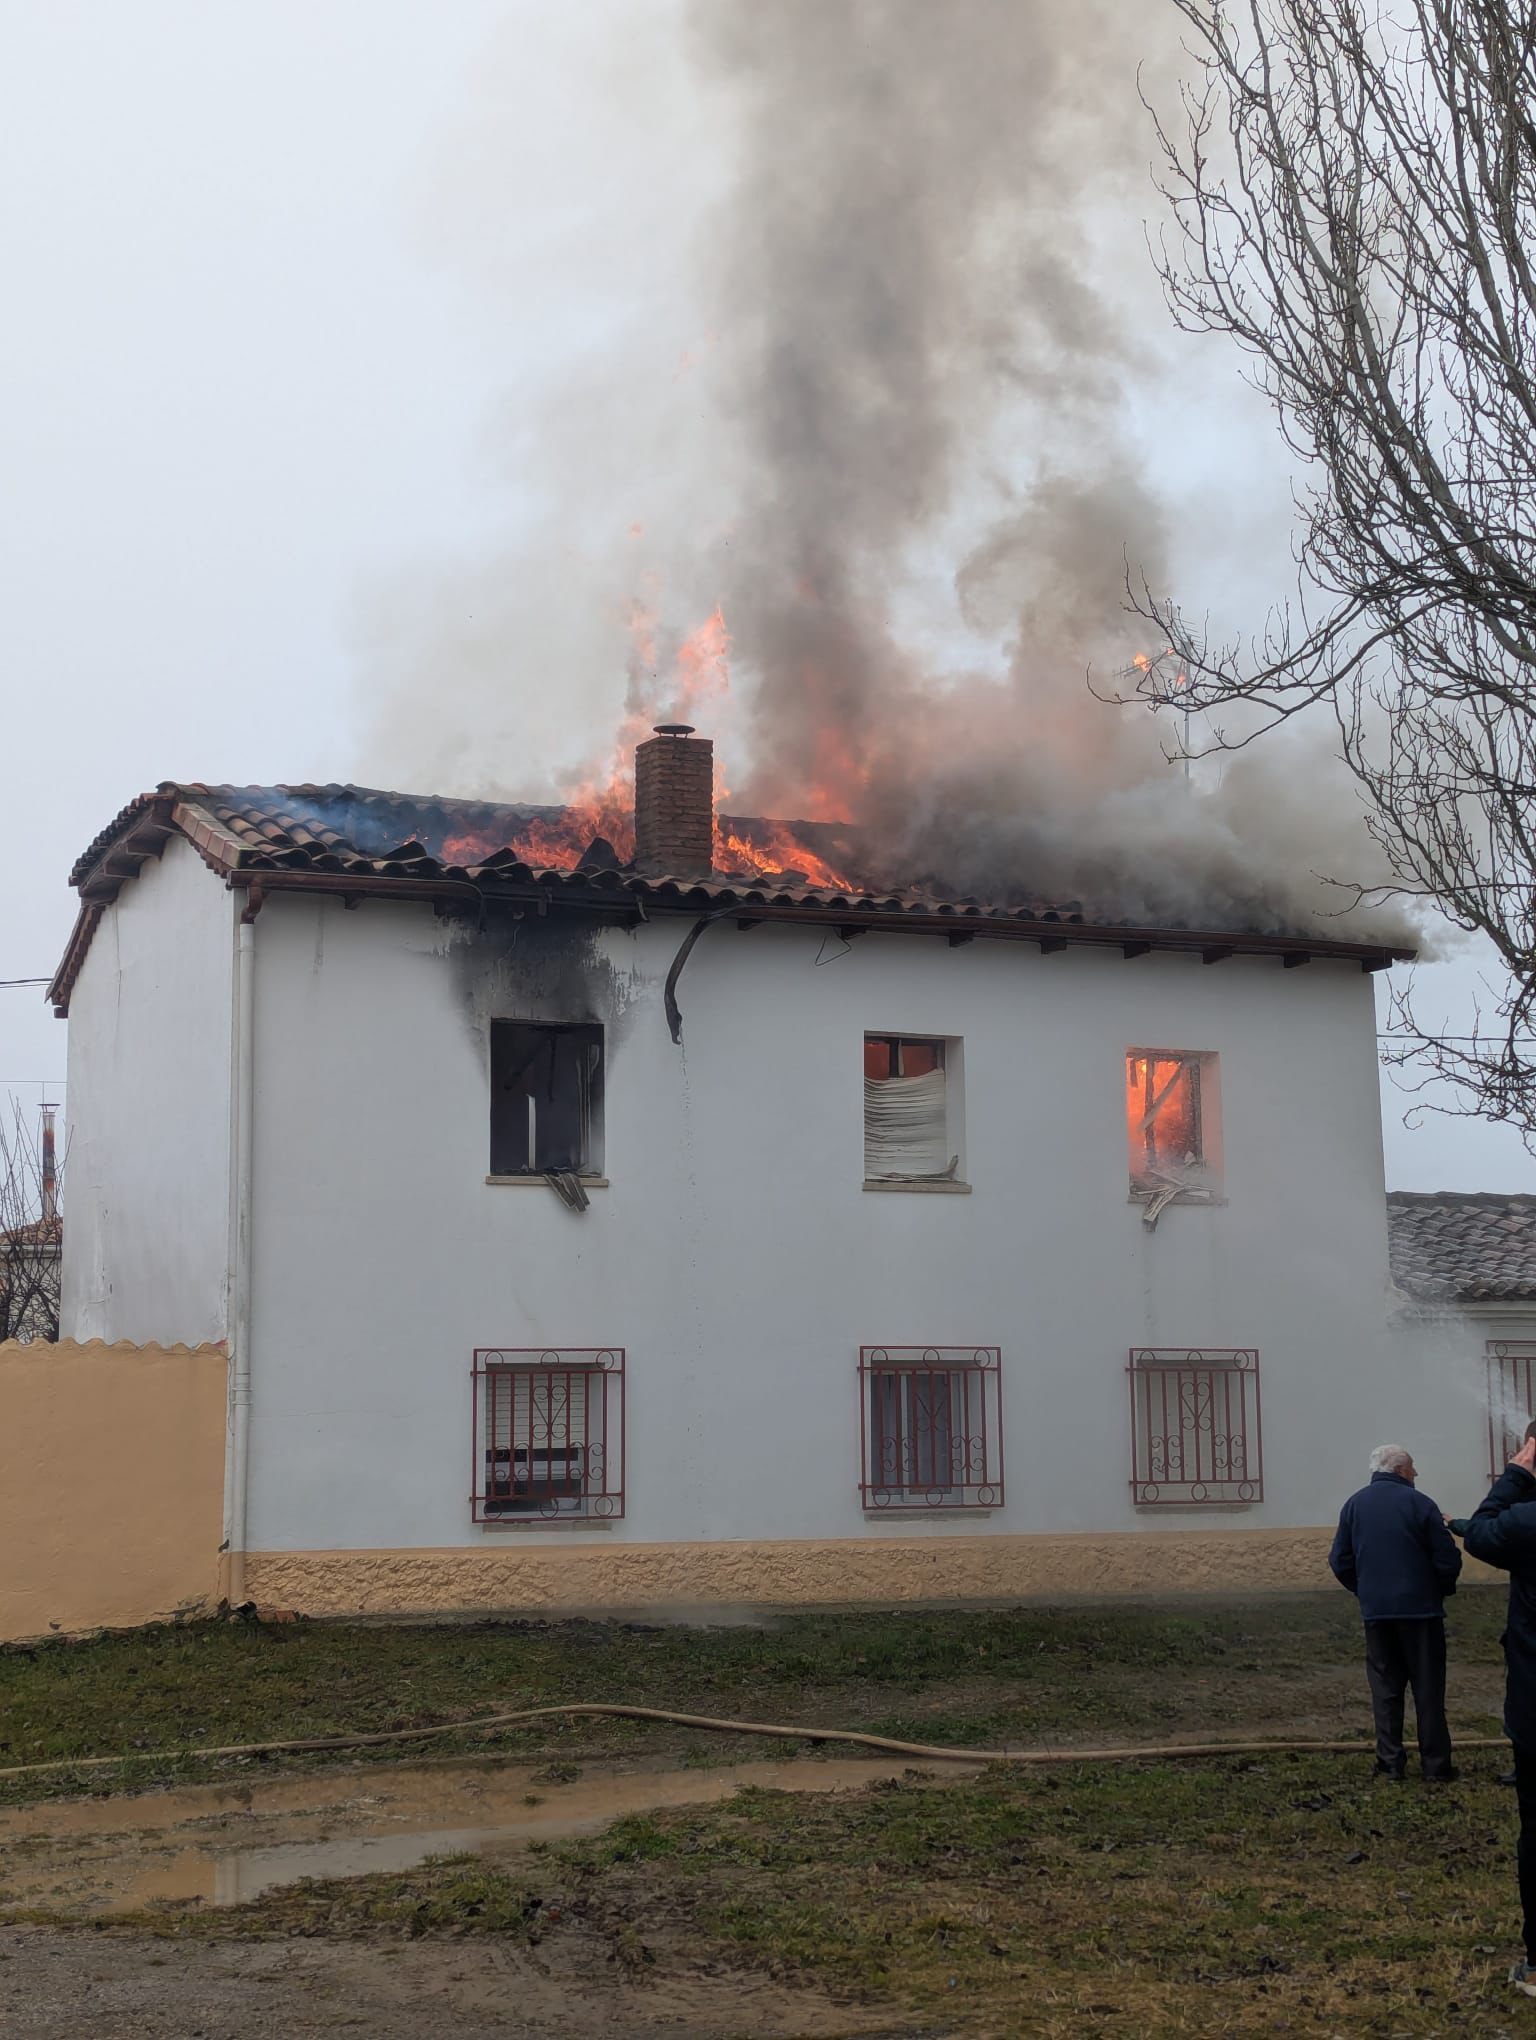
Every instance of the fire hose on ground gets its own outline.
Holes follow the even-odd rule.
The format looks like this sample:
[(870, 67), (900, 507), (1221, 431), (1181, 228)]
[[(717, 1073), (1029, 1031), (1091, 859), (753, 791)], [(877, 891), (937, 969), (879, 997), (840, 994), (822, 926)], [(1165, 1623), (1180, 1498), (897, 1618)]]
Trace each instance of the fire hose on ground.
[[(973, 1748), (913, 1742), (850, 1729), (769, 1723), (712, 1717), (653, 1707), (615, 1703), (562, 1703), (497, 1714), (384, 1731), (217, 1746), (192, 1745), (117, 1755), (59, 1759), (0, 1768), (0, 1780), (67, 1771), (178, 1760), (260, 1757), (286, 1753), (339, 1752), (459, 1734), (484, 1734), (546, 1718), (618, 1718), (651, 1721), (706, 1731), (798, 1741), (843, 1743), (883, 1753), (934, 1761), (1026, 1765), (1154, 1761), (1290, 1754), (1371, 1755), (1371, 1745), (1360, 1740), (1263, 1740), (1096, 1747)], [(1459, 1737), (1458, 1749), (1508, 1748), (1505, 1736)]]

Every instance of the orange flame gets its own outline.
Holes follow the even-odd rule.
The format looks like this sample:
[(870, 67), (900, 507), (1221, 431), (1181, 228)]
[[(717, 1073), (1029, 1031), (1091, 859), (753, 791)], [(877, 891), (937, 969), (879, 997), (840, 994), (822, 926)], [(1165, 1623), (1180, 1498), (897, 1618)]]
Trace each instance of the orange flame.
[[(626, 619), (632, 646), (630, 704), (618, 730), (605, 779), (591, 774), (572, 785), (560, 816), (528, 818), (503, 843), (486, 831), (464, 830), (444, 840), (441, 855), (449, 863), (474, 867), (506, 848), (533, 869), (573, 870), (598, 836), (612, 845), (618, 864), (633, 858), (633, 752), (662, 714), (688, 723), (702, 717), (701, 710), (729, 695), (731, 638), (720, 605), (679, 646), (670, 683), (659, 681), (655, 608), (636, 596)], [(850, 877), (800, 840), (788, 823), (764, 823), (748, 837), (733, 828), (717, 831), (714, 860), (720, 874), (737, 878), (779, 880), (839, 892), (854, 890)], [(831, 728), (831, 718), (812, 765), (809, 801), (812, 820), (844, 819), (848, 795), (863, 783), (864, 769)], [(717, 765), (714, 793), (717, 808), (729, 795)], [(806, 674), (808, 691), (819, 691), (816, 674)]]
[(717, 862), (723, 873), (745, 878), (776, 877), (791, 873), (803, 874), (803, 882), (815, 887), (846, 893), (854, 889), (848, 878), (819, 855), (804, 845), (784, 823), (767, 824), (758, 841), (751, 841), (734, 832), (721, 831), (717, 836)]

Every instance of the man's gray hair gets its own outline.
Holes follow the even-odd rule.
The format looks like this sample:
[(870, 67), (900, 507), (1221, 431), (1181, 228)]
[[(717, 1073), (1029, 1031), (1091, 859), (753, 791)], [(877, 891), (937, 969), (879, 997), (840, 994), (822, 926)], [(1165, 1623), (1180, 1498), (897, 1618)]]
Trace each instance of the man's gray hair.
[(1370, 1456), (1369, 1466), (1372, 1473), (1382, 1472), (1399, 1473), (1412, 1462), (1412, 1455), (1408, 1450), (1397, 1444), (1385, 1444), (1374, 1449)]

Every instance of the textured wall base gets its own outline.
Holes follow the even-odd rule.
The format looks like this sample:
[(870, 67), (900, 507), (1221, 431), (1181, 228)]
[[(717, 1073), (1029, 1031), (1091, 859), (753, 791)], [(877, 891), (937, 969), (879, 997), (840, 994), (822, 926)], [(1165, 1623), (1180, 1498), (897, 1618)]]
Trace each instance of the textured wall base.
[(1326, 1561), (1332, 1528), (1303, 1529), (1062, 1535), (860, 1539), (848, 1541), (547, 1547), (251, 1553), (247, 1562), (247, 1592), (260, 1606), (317, 1614), (646, 1610), (942, 1601), (1198, 1590), (1219, 1592), (1330, 1587)]

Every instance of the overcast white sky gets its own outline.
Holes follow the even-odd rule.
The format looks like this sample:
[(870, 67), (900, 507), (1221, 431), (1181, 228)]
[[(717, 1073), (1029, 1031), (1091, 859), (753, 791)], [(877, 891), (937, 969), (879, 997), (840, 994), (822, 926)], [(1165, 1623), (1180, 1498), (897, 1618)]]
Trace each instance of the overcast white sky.
[[(593, 357), (627, 321), (659, 335), (653, 384), (656, 432), (678, 402), (677, 362), (691, 335), (676, 285), (686, 242), (673, 200), (718, 178), (707, 105), (692, 103), (670, 1), (270, 0), (244, 8), (198, 0), (0, 0), (0, 250), (6, 311), (0, 343), (0, 630), (6, 740), (0, 754), (0, 979), (47, 974), (58, 958), (74, 912), (65, 877), (73, 857), (128, 798), (164, 778), (345, 781), (386, 759), (406, 779), (372, 702), (393, 589), (436, 577), (472, 609), (486, 569), (534, 513), (517, 474), (520, 424), (562, 399), (572, 358)], [(1271, 537), (1280, 533), (1268, 421), (1235, 390), (1235, 363), (1207, 358), (1167, 433), (1185, 484), (1216, 527), (1246, 529), (1260, 476)], [(622, 672), (534, 673), (515, 642), (518, 617), (463, 618), (509, 673), (505, 715), (532, 778), (588, 751), (613, 720)], [(1507, 1130), (1445, 1119), (1404, 1127), (1405, 1098), (1384, 1087), (1388, 1181), (1399, 1188), (1536, 1189), (1533, 1163)], [(61, 1096), (66, 1032), (31, 991), (0, 990), (0, 1091)], [(1475, 968), (1462, 962), (1425, 971), (1427, 1000), (1464, 1016)], [(1146, 317), (1163, 316), (1149, 277)]]

